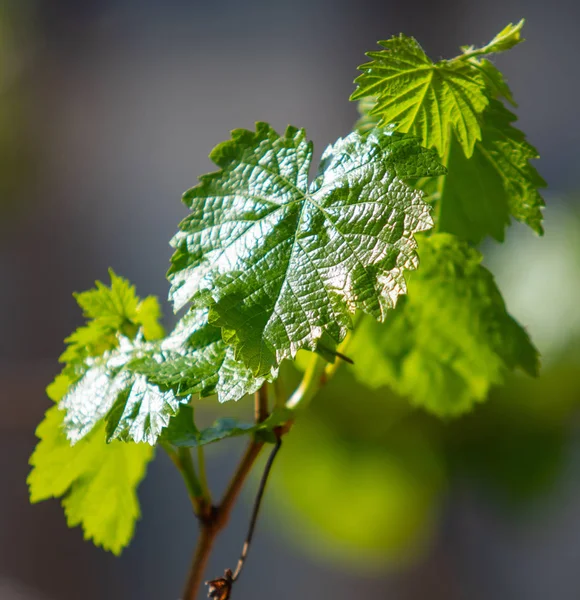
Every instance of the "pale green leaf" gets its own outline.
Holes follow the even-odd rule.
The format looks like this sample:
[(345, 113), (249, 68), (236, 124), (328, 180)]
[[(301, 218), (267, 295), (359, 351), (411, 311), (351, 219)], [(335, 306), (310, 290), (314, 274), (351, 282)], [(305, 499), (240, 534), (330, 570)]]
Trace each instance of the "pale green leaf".
[(374, 388), (388, 386), (428, 410), (442, 416), (462, 414), (470, 409), (474, 403), (485, 399), (491, 386), (502, 382), (506, 370), (518, 367), (535, 376), (538, 370), (538, 355), (527, 334), (509, 314), (490, 272), (481, 265), (481, 254), (449, 234), (436, 234), (420, 241), (421, 268), (411, 276), (408, 285), (408, 294), (389, 315), (385, 323), (380, 324), (368, 319), (362, 322), (349, 348), (349, 355), (354, 359), (354, 372), (361, 383)]
[(355, 100), (370, 96), (377, 99), (371, 114), (379, 116), (381, 126), (397, 122), (399, 131), (411, 133), (418, 136), (424, 145), (435, 148), (440, 156), (446, 155), (452, 133), (456, 136), (466, 155), (470, 156), (477, 140), (481, 139), (480, 116), (487, 106), (486, 82), (483, 75), (464, 61), (441, 61), (433, 64), (416, 40), (402, 34), (389, 40), (378, 42), (384, 50), (367, 53), (371, 61), (360, 66), (362, 73), (355, 81), (358, 87), (350, 99)]
[(118, 345), (118, 334), (131, 338), (135, 337), (139, 331), (146, 341), (162, 338), (165, 332), (159, 323), (161, 312), (158, 300), (151, 295), (142, 300), (136, 295), (135, 287), (125, 279), (117, 275), (110, 269), (111, 286), (108, 286), (99, 281), (95, 281), (95, 288), (84, 292), (73, 294), (88, 321), (86, 325), (80, 327), (65, 340), (67, 348), (59, 360), (67, 365), (66, 371), (70, 374), (76, 371), (78, 375), (84, 371), (84, 363), (87, 358), (100, 356)]
[(479, 48), (472, 46), (465, 46), (461, 48), (465, 55), (471, 57), (506, 51), (525, 40), (521, 36), (521, 31), (526, 20), (522, 19), (514, 25), (510, 23), (487, 44)]
[(467, 160), (457, 142), (452, 142), (447, 163), (449, 173), (437, 181), (427, 181), (422, 188), (428, 194), (435, 194), (435, 201), (441, 205), (438, 211), (438, 231), (449, 232), (477, 244), (488, 235), (503, 242), (506, 225), (510, 225), (510, 216), (526, 224), (539, 234), (543, 234), (542, 219), (543, 199), (538, 190), (547, 185), (529, 161), (538, 158), (537, 150), (527, 142), (524, 134), (510, 124), (517, 118), (497, 100), (492, 100), (484, 115), (483, 138), (476, 144), (473, 156)]
[(92, 539), (96, 545), (117, 554), (128, 544), (133, 534), (136, 520), (141, 516), (136, 490), (145, 473), (146, 466), (153, 456), (153, 448), (144, 444), (114, 442), (110, 444), (105, 443), (104, 423), (72, 448), (63, 430), (63, 414), (55, 405), (48, 412), (36, 431), (40, 440), (30, 460), (33, 468), (28, 478), (31, 502), (61, 497), (69, 526), (81, 525), (86, 539)]
[[(510, 88), (501, 72), (492, 62), (486, 59), (473, 58), (468, 61), (469, 63), (480, 71), (486, 80), (492, 98), (503, 98), (509, 102), (513, 107), (517, 107), (517, 104), (514, 99)], [(485, 123), (485, 113), (483, 116), (483, 120)]]

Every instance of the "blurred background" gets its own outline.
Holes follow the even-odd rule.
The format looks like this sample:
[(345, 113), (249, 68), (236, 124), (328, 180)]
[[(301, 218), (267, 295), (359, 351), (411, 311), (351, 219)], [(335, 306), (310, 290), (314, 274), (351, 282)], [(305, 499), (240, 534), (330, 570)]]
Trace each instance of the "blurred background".
[[(525, 44), (497, 59), (519, 102), (520, 125), (543, 156), (538, 168), (549, 183), (544, 240), (521, 227), (511, 227), (506, 245), (491, 243), (483, 248), (486, 263), (496, 275), (511, 313), (527, 327), (543, 355), (543, 375), (536, 381), (515, 375), (472, 415), (446, 423), (438, 422), (384, 390), (372, 394), (356, 386), (346, 370), (340, 371), (288, 437), (273, 476), (252, 551), (234, 597), (267, 600), (381, 598), (392, 600), (535, 600), (580, 598), (580, 314), (580, 199), (577, 107), (580, 88), (578, 65), (580, 4), (571, 0), (488, 0), (484, 2), (413, 0), (295, 0), (291, 2), (163, 0), (0, 0), (0, 599), (7, 600), (178, 599), (197, 533), (183, 485), (166, 457), (159, 454), (140, 490), (143, 517), (132, 544), (118, 560), (82, 540), (81, 530), (68, 530), (57, 500), (29, 506), (25, 481), (36, 425), (50, 404), (43, 389), (56, 373), (64, 339), (82, 320), (71, 293), (91, 287), (95, 279), (106, 280), (109, 265), (135, 283), (139, 294), (167, 296), (168, 241), (185, 213), (180, 194), (211, 168), (207, 153), (235, 127), (252, 128), (256, 120), (267, 120), (280, 131), (289, 123), (306, 128), (318, 151), (352, 128), (357, 108), (348, 101), (357, 67), (377, 41), (402, 31), (416, 37), (433, 58), (455, 56), (459, 45), (484, 43), (508, 23), (526, 17)], [(208, 578), (235, 564), (245, 532), (256, 479), (252, 480), (210, 562)], [(215, 489), (223, 488), (244, 443), (233, 441), (209, 449), (209, 469)]]

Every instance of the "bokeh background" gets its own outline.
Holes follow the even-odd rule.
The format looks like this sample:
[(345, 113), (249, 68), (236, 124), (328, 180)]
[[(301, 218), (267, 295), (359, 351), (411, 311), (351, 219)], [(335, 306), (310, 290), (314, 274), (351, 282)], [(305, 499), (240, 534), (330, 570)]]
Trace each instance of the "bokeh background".
[[(58, 501), (29, 506), (25, 482), (36, 425), (50, 404), (43, 390), (56, 372), (63, 339), (82, 320), (70, 293), (88, 288), (111, 267), (136, 283), (139, 294), (167, 295), (168, 241), (185, 211), (179, 196), (211, 167), (207, 153), (233, 129), (266, 119), (280, 131), (289, 123), (305, 127), (320, 154), (324, 146), (351, 129), (357, 110), (348, 100), (357, 68), (376, 41), (401, 31), (416, 36), (432, 57), (454, 56), (460, 44), (486, 42), (507, 23), (526, 17), (525, 44), (498, 59), (519, 102), (520, 125), (543, 156), (538, 168), (549, 183), (546, 235), (541, 241), (524, 228), (511, 227), (506, 245), (491, 243), (483, 248), (488, 266), (495, 272), (512, 314), (526, 326), (543, 354), (543, 375), (536, 381), (515, 375), (473, 414), (448, 424), (436, 421), (384, 390), (371, 394), (354, 385), (347, 372), (339, 372), (288, 438), (275, 471), (246, 570), (235, 590), (236, 597), (263, 600), (382, 598), (393, 600), (577, 600), (580, 596), (580, 215), (578, 98), (580, 91), (578, 63), (580, 4), (572, 0), (439, 0), (295, 0), (291, 2), (247, 0), (0, 0), (0, 599), (7, 600), (178, 599), (197, 533), (183, 486), (169, 461), (159, 454), (140, 490), (143, 516), (132, 544), (118, 560), (82, 540), (81, 531), (67, 529)], [(209, 577), (235, 564), (245, 532), (254, 478), (210, 562)], [(211, 484), (222, 488), (243, 446), (233, 441), (209, 450)], [(211, 416), (211, 402), (201, 407)]]

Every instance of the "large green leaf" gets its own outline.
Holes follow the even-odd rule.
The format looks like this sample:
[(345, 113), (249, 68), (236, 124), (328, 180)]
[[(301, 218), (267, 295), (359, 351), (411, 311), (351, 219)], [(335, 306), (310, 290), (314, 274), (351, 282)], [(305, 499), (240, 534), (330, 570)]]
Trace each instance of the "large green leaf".
[(146, 467), (153, 455), (153, 447), (143, 444), (114, 442), (108, 445), (105, 440), (104, 423), (72, 447), (63, 430), (63, 413), (54, 405), (36, 430), (40, 440), (29, 462), (33, 467), (28, 479), (31, 501), (36, 502), (50, 498), (61, 497), (69, 526), (81, 525), (86, 539), (91, 539), (98, 545), (117, 554), (128, 544), (133, 534), (135, 523), (140, 515), (136, 489), (144, 475)]
[(236, 348), (236, 357), (240, 357), (256, 377), (263, 377), (273, 373), (282, 359), (294, 357), (300, 347), (314, 350), (323, 333), (338, 343), (351, 326), (351, 314), (358, 308), (382, 320), (404, 289), (403, 270), (416, 267), (414, 233), (431, 227), (428, 205), (402, 180), (444, 173), (433, 152), (420, 147), (415, 139), (394, 133), (391, 129), (377, 130), (365, 136), (355, 133), (339, 141), (324, 152), (318, 177), (309, 185), (308, 178), (313, 145), (305, 139), (305, 131), (289, 127), (281, 137), (266, 123), (258, 123), (256, 131), (235, 130), (230, 141), (218, 145), (210, 155), (221, 170), (201, 177), (200, 184), (186, 193), (183, 199), (192, 210), (171, 243), (176, 249), (169, 274), (172, 284), (171, 297), (177, 310), (191, 300), (210, 306), (210, 321), (223, 328), (224, 339)]
[(354, 372), (361, 383), (371, 387), (389, 386), (402, 395), (409, 396), (412, 402), (440, 415), (457, 415), (470, 409), (474, 403), (485, 399), (491, 386), (502, 382), (506, 370), (519, 367), (533, 376), (538, 372), (538, 355), (526, 332), (508, 313), (490, 272), (481, 265), (481, 254), (450, 234), (436, 234), (420, 241), (421, 268), (410, 277), (408, 293), (391, 313), (383, 325), (368, 319), (362, 322), (348, 350), (354, 361)]

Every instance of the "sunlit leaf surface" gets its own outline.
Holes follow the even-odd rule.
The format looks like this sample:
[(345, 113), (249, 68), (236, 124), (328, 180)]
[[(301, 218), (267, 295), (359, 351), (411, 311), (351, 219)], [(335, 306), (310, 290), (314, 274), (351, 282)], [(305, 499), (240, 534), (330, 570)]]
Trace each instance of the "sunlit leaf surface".
[(351, 325), (351, 314), (358, 308), (382, 320), (404, 289), (403, 270), (416, 268), (414, 233), (431, 227), (429, 208), (403, 180), (444, 173), (433, 152), (420, 147), (416, 140), (383, 128), (364, 136), (354, 133), (330, 146), (323, 155), (318, 177), (309, 185), (308, 176), (312, 155), (312, 144), (306, 141), (305, 132), (291, 127), (281, 137), (266, 123), (258, 123), (256, 131), (235, 130), (231, 140), (216, 147), (210, 156), (221, 170), (201, 177), (200, 184), (185, 194), (184, 199), (191, 210), (171, 244), (176, 248), (169, 276), (172, 283), (171, 297), (177, 310), (192, 300), (210, 306), (210, 322), (223, 327), (223, 336), (256, 377), (271, 374), (283, 358), (293, 358), (300, 347), (314, 350), (323, 333), (340, 342)]

